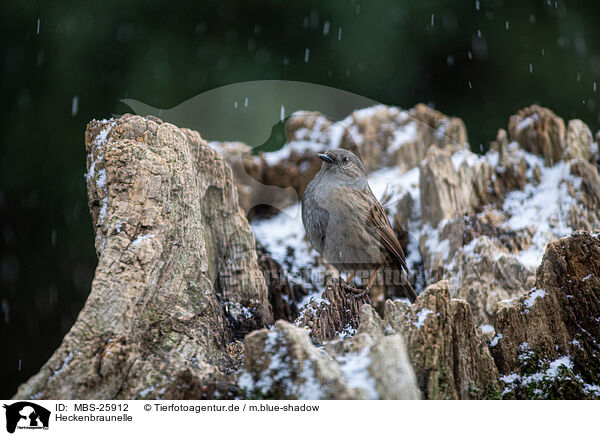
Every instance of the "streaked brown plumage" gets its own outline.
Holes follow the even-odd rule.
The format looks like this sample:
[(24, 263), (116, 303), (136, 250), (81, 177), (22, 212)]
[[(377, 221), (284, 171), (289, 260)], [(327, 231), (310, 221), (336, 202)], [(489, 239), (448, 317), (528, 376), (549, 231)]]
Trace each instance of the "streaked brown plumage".
[[(389, 267), (407, 275), (408, 269), (403, 251), (384, 210), (370, 189), (363, 164), (358, 157), (348, 150), (336, 149), (318, 155), (324, 162), (319, 172), (306, 188), (302, 202), (302, 219), (310, 243), (325, 259), (340, 271), (371, 270), (379, 271), (379, 267)], [(416, 294), (407, 279), (401, 287), (406, 297), (412, 301), (416, 300)]]

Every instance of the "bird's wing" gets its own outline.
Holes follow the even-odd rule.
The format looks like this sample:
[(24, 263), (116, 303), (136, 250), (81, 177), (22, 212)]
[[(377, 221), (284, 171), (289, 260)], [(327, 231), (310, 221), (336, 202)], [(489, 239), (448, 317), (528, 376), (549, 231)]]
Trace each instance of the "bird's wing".
[(408, 273), (408, 268), (403, 250), (392, 228), (389, 220), (383, 208), (371, 192), (372, 201), (372, 205), (367, 218), (367, 225), (371, 227), (379, 237), (382, 245), (393, 257), (402, 268)]
[[(385, 250), (395, 262), (398, 267), (405, 270), (407, 278), (409, 272), (404, 253), (400, 244), (392, 228), (389, 220), (383, 208), (377, 200), (368, 185), (362, 189), (353, 189), (347, 186), (341, 187), (336, 190), (335, 194), (347, 200), (343, 202), (331, 202), (332, 207), (343, 205), (348, 209), (345, 214), (341, 211), (336, 211), (339, 216), (346, 216), (350, 215), (349, 219), (353, 219), (357, 220), (356, 224), (364, 226), (365, 230), (375, 236), (380, 245), (380, 249)], [(417, 296), (411, 284), (409, 280), (402, 288), (406, 297), (412, 302), (416, 301)]]
[[(408, 277), (409, 272), (404, 253), (402, 248), (392, 228), (388, 218), (383, 208), (367, 186), (371, 200), (371, 206), (367, 220), (367, 225), (371, 227), (379, 237), (382, 246), (390, 253), (400, 267), (404, 269)], [(416, 301), (417, 295), (408, 279), (406, 285), (402, 287), (405, 295), (413, 304)]]
[(380, 204), (375, 197), (370, 188), (367, 186), (362, 189), (354, 189), (347, 187), (341, 188), (338, 194), (345, 196), (347, 200), (346, 204), (352, 204), (352, 212), (356, 217), (368, 231), (376, 235), (382, 249), (386, 250), (396, 262), (400, 266), (408, 273), (408, 268), (402, 248), (392, 228), (389, 220), (385, 212)]

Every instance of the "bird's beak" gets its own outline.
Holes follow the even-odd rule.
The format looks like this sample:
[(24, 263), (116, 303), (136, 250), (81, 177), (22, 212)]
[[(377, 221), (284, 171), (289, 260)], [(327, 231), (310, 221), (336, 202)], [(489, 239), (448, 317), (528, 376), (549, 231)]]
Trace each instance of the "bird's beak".
[(333, 163), (334, 161), (330, 155), (326, 154), (321, 154), (317, 154), (317, 156), (324, 161), (329, 163)]

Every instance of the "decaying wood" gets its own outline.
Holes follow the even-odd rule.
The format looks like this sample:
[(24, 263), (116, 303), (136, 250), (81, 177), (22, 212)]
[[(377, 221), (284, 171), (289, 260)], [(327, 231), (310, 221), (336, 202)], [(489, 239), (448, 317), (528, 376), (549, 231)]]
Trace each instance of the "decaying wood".
[(89, 204), (95, 229), (98, 263), (90, 294), (80, 314), (60, 346), (40, 371), (20, 387), (14, 398), (60, 399), (154, 398), (169, 393), (173, 398), (182, 396), (173, 390), (177, 380), (186, 379), (188, 385), (202, 386), (236, 368), (237, 360), (227, 352), (229, 344), (248, 332), (272, 323), (273, 319), (264, 279), (257, 263), (253, 233), (239, 207), (230, 169), (219, 155), (195, 132), (153, 119), (126, 115), (116, 120), (90, 122), (86, 134)]

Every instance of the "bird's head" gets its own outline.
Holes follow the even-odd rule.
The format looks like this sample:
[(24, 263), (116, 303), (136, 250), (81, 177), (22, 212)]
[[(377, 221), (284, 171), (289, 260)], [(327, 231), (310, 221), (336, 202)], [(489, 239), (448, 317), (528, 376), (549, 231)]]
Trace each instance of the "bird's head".
[(323, 163), (320, 171), (352, 179), (364, 176), (366, 176), (366, 171), (360, 159), (355, 154), (348, 150), (342, 149), (334, 149), (316, 155), (325, 163)]

